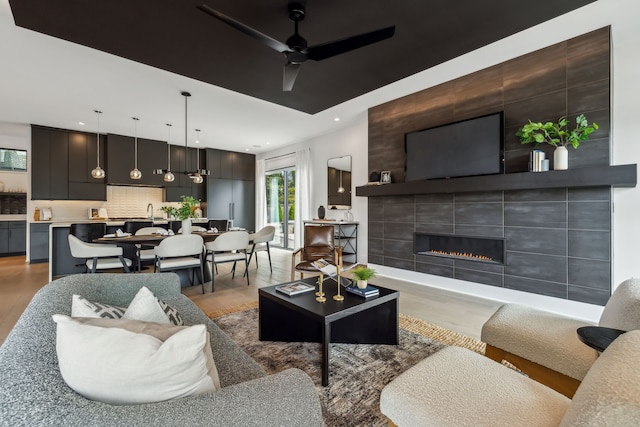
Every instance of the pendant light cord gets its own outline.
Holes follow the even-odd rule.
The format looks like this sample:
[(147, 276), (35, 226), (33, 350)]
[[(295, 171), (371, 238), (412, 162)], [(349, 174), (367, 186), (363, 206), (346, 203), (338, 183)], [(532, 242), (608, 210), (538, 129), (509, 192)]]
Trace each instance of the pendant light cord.
[(167, 123), (166, 125), (168, 128), (168, 138), (167, 142), (168, 148), (168, 171), (171, 171), (171, 157), (170, 148), (171, 130), (172, 124)]
[(135, 137), (134, 144), (134, 169), (137, 169), (138, 151), (138, 147), (137, 128), (137, 123), (139, 119), (133, 116), (134, 124)]
[(94, 110), (94, 111), (97, 115), (97, 168), (101, 167), (100, 166), (100, 115), (102, 112), (98, 110)]

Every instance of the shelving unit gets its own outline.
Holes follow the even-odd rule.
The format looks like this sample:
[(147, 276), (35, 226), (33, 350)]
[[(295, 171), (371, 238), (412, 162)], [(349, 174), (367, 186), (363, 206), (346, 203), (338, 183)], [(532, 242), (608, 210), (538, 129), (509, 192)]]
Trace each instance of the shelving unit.
[(318, 220), (314, 220), (310, 221), (304, 221), (304, 224), (321, 225), (333, 225), (335, 230), (334, 235), (336, 244), (342, 247), (343, 261), (350, 264), (357, 263), (357, 241), (358, 227), (359, 223), (354, 221), (340, 221)]

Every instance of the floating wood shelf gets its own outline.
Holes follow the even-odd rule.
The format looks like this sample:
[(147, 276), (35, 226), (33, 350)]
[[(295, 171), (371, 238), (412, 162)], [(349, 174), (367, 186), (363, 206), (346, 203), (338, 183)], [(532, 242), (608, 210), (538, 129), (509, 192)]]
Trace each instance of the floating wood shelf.
[(602, 166), (555, 171), (539, 172), (531, 172), (454, 178), (446, 179), (438, 179), (356, 187), (356, 196), (363, 196), (367, 197), (424, 194), (499, 191), (554, 188), (607, 186), (618, 187), (635, 187), (637, 183), (637, 164), (628, 164), (626, 165)]

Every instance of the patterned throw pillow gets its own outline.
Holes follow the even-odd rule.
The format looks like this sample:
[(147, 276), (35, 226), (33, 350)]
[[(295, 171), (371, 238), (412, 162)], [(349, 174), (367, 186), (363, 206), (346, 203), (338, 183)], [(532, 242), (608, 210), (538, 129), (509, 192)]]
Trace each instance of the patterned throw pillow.
[(136, 309), (134, 310), (138, 314), (129, 313), (129, 316), (124, 316), (128, 308), (119, 307), (97, 302), (90, 301), (78, 295), (73, 295), (72, 300), (72, 317), (107, 318), (114, 319), (127, 318), (146, 321), (158, 321), (159, 319), (144, 315), (144, 313), (154, 309), (154, 307), (147, 307), (147, 311), (143, 310), (140, 316), (140, 304), (145, 305), (156, 303), (160, 310), (155, 309), (158, 313), (163, 312), (169, 322), (175, 325), (180, 326), (184, 325), (184, 320), (178, 311), (170, 305), (154, 296), (145, 286), (140, 291), (144, 296), (140, 302), (141, 295), (137, 295)]
[(96, 302), (92, 302), (78, 295), (73, 295), (72, 300), (72, 317), (110, 318), (113, 319), (118, 319), (123, 317), (126, 310), (126, 308), (124, 308)]

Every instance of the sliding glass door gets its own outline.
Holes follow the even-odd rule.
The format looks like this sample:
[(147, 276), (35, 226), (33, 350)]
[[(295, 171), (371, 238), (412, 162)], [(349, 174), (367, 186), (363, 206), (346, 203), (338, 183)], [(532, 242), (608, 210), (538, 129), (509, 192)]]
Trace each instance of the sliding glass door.
[(267, 224), (275, 226), (276, 230), (275, 237), (271, 244), (274, 246), (292, 250), (294, 247), (295, 224), (294, 226), (295, 204), (295, 180), (296, 174), (294, 168), (287, 168), (274, 171), (266, 172), (267, 217)]

